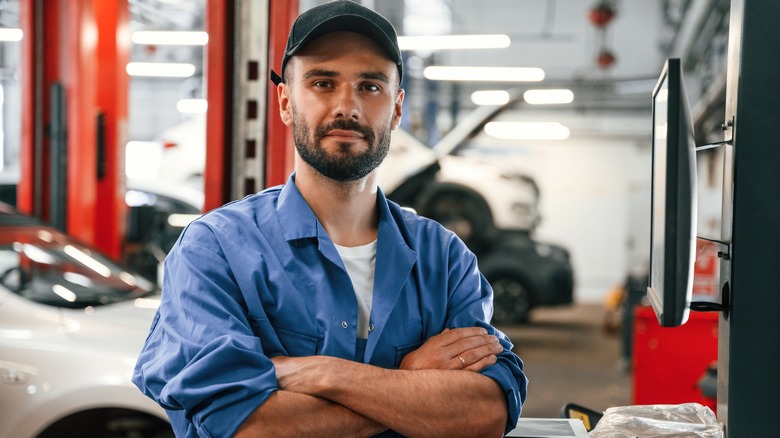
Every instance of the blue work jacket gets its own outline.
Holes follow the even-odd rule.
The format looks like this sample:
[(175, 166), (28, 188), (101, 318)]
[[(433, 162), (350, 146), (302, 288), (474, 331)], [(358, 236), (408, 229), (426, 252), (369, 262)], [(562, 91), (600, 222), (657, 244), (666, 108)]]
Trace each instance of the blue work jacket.
[(492, 313), (492, 290), (478, 270), (476, 258), (455, 235), (437, 223), (400, 208), (379, 192), (377, 202), (379, 214), (375, 279), (368, 340), (357, 340), (358, 308), (352, 284), (336, 248), (295, 185), (293, 174), (284, 186), (274, 187), (211, 211), (189, 225), (166, 259), (162, 301), (136, 366), (132, 382), (167, 410), (177, 436), (231, 437), (246, 418), (278, 388), (271, 357), (279, 355), (294, 356), (327, 355), (388, 368), (397, 368), (405, 355), (445, 328), (480, 326), (499, 337), (504, 349), (495, 364), (480, 371), (498, 382), (506, 395), (508, 410), (507, 431), (513, 429), (525, 399), (527, 384), (521, 360), (511, 351), (512, 345), (505, 335), (487, 324)]

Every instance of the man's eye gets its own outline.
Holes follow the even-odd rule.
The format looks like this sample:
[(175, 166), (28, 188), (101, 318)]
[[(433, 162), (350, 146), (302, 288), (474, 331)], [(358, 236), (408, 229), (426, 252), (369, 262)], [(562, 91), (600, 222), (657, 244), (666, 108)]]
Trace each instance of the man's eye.
[(322, 81), (317, 81), (313, 84), (315, 87), (324, 88), (330, 87), (330, 83), (329, 81), (321, 80)]
[(381, 89), (378, 85), (374, 84), (365, 84), (364, 87), (365, 90), (372, 92), (380, 91)]

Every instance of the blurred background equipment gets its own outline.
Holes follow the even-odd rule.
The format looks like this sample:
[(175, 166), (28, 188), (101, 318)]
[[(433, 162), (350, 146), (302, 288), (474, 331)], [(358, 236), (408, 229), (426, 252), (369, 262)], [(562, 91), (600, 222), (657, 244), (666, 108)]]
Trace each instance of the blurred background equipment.
[(571, 304), (573, 300), (573, 273), (567, 250), (557, 245), (535, 241), (533, 234), (541, 220), (539, 209), (540, 190), (531, 177), (484, 162), (475, 156), (463, 156), (443, 152), (436, 147), (428, 148), (403, 130), (395, 130), (393, 134), (390, 152), (379, 170), (379, 184), (391, 200), (414, 209), (421, 215), (434, 219), (457, 234), (477, 256), (480, 269), (494, 289), (494, 323), (505, 324), (527, 322), (532, 307)]

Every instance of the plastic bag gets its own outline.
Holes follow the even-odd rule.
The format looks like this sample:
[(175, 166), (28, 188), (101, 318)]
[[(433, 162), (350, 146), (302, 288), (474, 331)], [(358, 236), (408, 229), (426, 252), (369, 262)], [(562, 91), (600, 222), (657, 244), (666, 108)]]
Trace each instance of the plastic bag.
[(711, 409), (698, 403), (687, 403), (676, 405), (640, 405), (609, 408), (590, 433), (590, 438), (648, 438), (663, 437), (724, 438), (723, 426), (716, 418)]

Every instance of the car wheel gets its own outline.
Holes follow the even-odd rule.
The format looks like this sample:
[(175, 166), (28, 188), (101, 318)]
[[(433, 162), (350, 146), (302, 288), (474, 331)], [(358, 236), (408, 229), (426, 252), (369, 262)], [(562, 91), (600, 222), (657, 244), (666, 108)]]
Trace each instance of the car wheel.
[(524, 323), (528, 321), (532, 305), (532, 297), (528, 287), (524, 282), (516, 277), (510, 276), (498, 276), (488, 280), (493, 288), (494, 296), (494, 306), (493, 323), (506, 325), (516, 323)]
[(494, 226), (489, 208), (483, 199), (477, 195), (465, 190), (448, 189), (431, 191), (421, 197), (418, 209), (419, 213), (438, 222), (446, 228), (454, 232), (473, 252), (478, 253), (491, 245), (494, 232)]
[(169, 423), (156, 417), (146, 414), (125, 409), (113, 408), (101, 408), (73, 414), (58, 421), (39, 434), (37, 438), (77, 438), (90, 437), (113, 438), (173, 438), (174, 434)]

